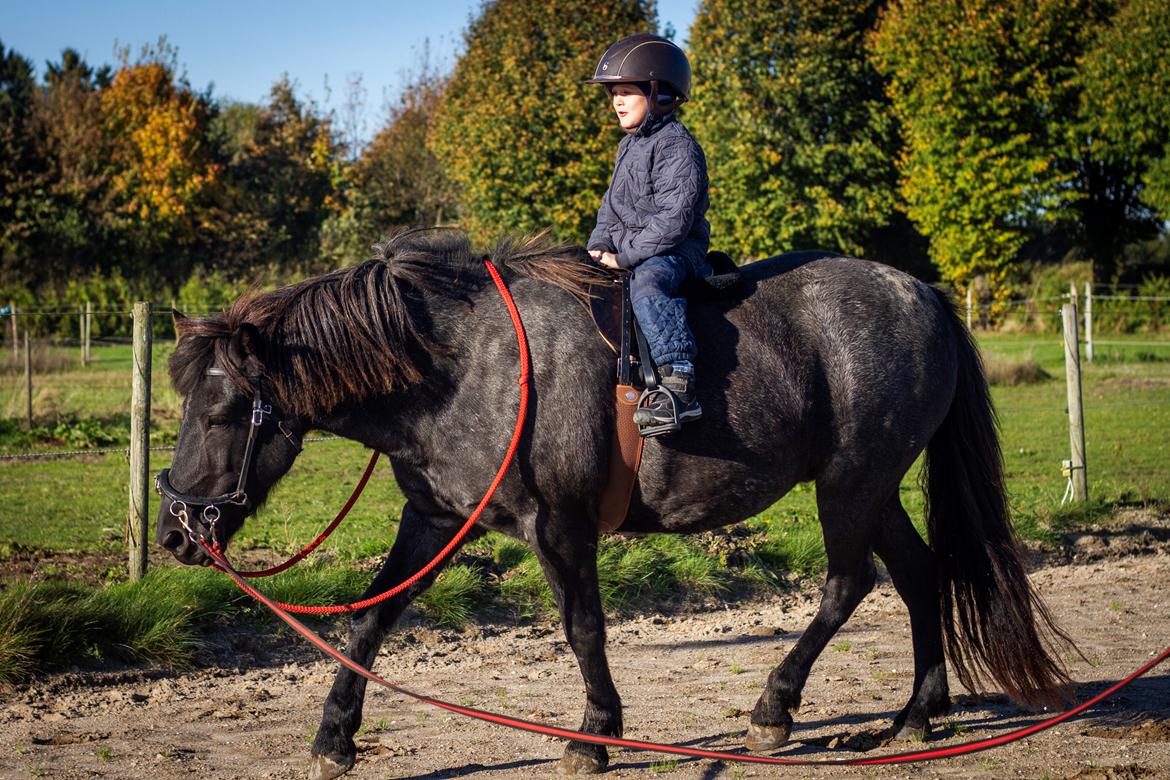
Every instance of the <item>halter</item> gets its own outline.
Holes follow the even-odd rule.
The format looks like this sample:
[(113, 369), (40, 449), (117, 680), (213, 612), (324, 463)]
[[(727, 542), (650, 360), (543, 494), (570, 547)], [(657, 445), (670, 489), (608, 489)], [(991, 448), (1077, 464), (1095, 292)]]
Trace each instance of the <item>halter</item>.
[[(251, 503), (245, 489), (255, 452), (255, 442), (266, 418), (271, 416), (276, 422), (278, 430), (289, 444), (295, 448), (298, 454), (303, 450), (302, 445), (280, 419), (276, 417), (271, 404), (265, 404), (261, 395), (259, 377), (253, 379), (254, 393), (248, 435), (235, 491), (214, 496), (200, 496), (184, 493), (174, 488), (169, 479), (170, 469), (163, 469), (155, 478), (155, 490), (161, 497), (170, 500), (169, 513), (177, 518), (193, 543), (198, 543), (200, 535), (192, 528), (188, 514), (188, 505), (202, 506), (201, 519), (210, 532), (211, 539), (218, 545), (216, 530), (221, 513), (220, 506), (227, 505), (249, 507)], [(213, 367), (207, 370), (207, 376), (228, 376), (224, 369)]]

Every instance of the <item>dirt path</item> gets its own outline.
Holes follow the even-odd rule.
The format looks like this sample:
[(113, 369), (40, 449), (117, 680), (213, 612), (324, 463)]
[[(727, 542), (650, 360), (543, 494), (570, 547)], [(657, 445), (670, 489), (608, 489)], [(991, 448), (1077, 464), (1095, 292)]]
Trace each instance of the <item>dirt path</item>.
[[(223, 636), (221, 658), (247, 657), (247, 669), (232, 664), (188, 674), (149, 672), (59, 675), (0, 697), (0, 777), (125, 778), (300, 778), (333, 669), (289, 634), (256, 649), (247, 636)], [(626, 736), (735, 750), (765, 678), (815, 611), (817, 591), (811, 586), (775, 599), (690, 616), (641, 616), (610, 624), (609, 658), (625, 704)], [(1110, 702), (1074, 721), (1008, 747), (943, 762), (884, 768), (781, 768), (682, 760), (641, 752), (614, 753), (609, 776), (628, 778), (804, 777), (1121, 778), (1170, 778), (1170, 668), (1160, 668)], [(572, 727), (579, 723), (584, 694), (576, 664), (555, 623), (523, 628), (480, 626), (461, 632), (437, 632), (413, 625), (387, 643), (376, 670), (400, 684), (456, 702)], [(909, 694), (912, 675), (909, 634), (904, 609), (888, 582), (882, 582), (815, 665), (787, 754), (812, 757), (873, 755), (916, 747), (905, 743), (879, 747), (872, 736), (885, 727)], [(1100, 542), (1088, 540), (1076, 556), (1091, 562), (1042, 568), (1032, 578), (1064, 627), (1076, 638), (1088, 660), (1069, 659), (1082, 699), (1128, 673), (1170, 643), (1170, 555), (1166, 551), (1102, 558)], [(379, 689), (368, 696), (361, 754), (351, 778), (477, 778), (501, 780), (552, 776), (562, 746), (553, 740), (459, 718)], [(942, 745), (999, 734), (1036, 719), (995, 695), (980, 703), (959, 695), (952, 715), (940, 722), (929, 744)]]

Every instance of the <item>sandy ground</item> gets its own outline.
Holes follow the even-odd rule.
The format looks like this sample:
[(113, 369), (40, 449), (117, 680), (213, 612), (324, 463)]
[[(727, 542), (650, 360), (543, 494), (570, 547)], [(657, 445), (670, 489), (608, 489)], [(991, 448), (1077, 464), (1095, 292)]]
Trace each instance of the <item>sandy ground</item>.
[[(0, 777), (125, 778), (304, 778), (310, 742), (335, 668), (288, 632), (261, 641), (240, 633), (215, 638), (220, 665), (181, 675), (164, 670), (72, 673), (53, 676), (0, 696)], [(766, 675), (791, 646), (816, 608), (817, 583), (808, 582), (780, 596), (690, 614), (640, 615), (610, 622), (609, 658), (625, 707), (626, 737), (736, 750)], [(1003, 748), (945, 761), (881, 768), (769, 767), (686, 759), (633, 751), (614, 752), (608, 776), (628, 778), (857, 777), (1068, 778), (1170, 778), (1170, 669), (1168, 663), (1081, 718)], [(1036, 570), (1032, 578), (1064, 628), (1075, 637), (1088, 660), (1067, 659), (1083, 699), (1124, 676), (1170, 644), (1170, 536), (1165, 518), (1069, 540), (1065, 556)], [(578, 726), (584, 699), (579, 670), (557, 624), (479, 625), (460, 631), (437, 631), (410, 621), (388, 641), (375, 670), (399, 684), (458, 703), (570, 727)], [(880, 744), (877, 736), (908, 697), (913, 672), (906, 610), (884, 578), (813, 668), (791, 742), (778, 754), (811, 758), (872, 756), (920, 747), (910, 743)], [(384, 690), (370, 690), (354, 778), (480, 778), (498, 780), (553, 776), (563, 746), (555, 740), (460, 718)], [(998, 735), (1039, 719), (994, 694), (979, 700), (962, 693), (952, 678), (953, 714), (940, 720), (927, 745), (938, 746)]]

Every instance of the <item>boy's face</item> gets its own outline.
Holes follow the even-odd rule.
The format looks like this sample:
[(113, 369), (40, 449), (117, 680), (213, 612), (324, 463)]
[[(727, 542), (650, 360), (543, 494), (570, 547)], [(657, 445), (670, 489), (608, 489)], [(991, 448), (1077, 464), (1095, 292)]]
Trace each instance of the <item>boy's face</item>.
[(609, 88), (613, 107), (623, 129), (629, 132), (637, 129), (642, 123), (646, 116), (648, 107), (648, 101), (646, 97), (638, 88), (628, 84), (617, 84)]

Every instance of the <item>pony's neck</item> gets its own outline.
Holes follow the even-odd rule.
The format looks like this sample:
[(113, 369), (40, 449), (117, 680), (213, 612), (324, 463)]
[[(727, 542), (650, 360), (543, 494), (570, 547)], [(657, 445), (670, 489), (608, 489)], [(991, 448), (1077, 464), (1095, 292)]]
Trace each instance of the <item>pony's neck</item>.
[[(313, 427), (359, 443), (390, 455), (409, 459), (420, 457), (426, 429), (434, 424), (435, 417), (454, 392), (460, 366), (465, 364), (470, 341), (468, 322), (474, 316), (464, 301), (457, 301), (435, 293), (427, 293), (414, 303), (425, 311), (415, 313), (415, 322), (427, 322), (425, 337), (440, 349), (426, 358), (426, 364), (420, 366), (422, 380), (389, 393), (375, 392), (363, 398), (342, 403), (313, 423)], [(494, 290), (480, 294), (496, 295)]]

